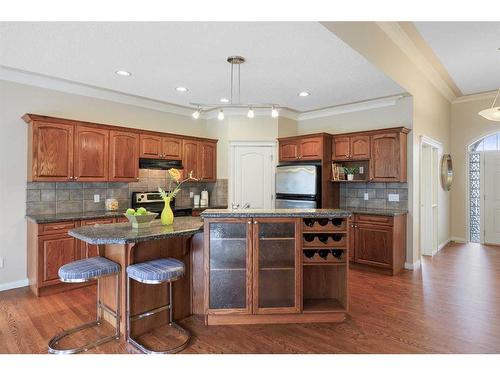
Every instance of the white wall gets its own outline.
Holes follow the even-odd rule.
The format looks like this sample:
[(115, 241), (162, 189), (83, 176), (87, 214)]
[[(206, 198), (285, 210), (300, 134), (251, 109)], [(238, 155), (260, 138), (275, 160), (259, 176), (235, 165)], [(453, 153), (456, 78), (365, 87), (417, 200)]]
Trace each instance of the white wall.
[(0, 81), (0, 196), (3, 197), (2, 210), (0, 217), (0, 257), (4, 258), (4, 268), (0, 268), (0, 286), (26, 279), (26, 235), (25, 210), (27, 162), (27, 126), (21, 118), (24, 113), (31, 113), (117, 125), (196, 136), (207, 136), (205, 120), (196, 121), (189, 117), (98, 99), (4, 81)]

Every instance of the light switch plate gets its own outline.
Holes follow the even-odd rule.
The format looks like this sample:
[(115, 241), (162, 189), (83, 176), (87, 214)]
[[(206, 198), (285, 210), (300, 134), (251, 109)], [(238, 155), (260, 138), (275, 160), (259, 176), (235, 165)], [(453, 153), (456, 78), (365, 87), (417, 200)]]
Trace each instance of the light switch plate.
[(399, 202), (399, 194), (388, 194), (388, 201), (391, 202)]
[(95, 194), (94, 197), (94, 203), (99, 203), (100, 201), (100, 196), (99, 194)]
[(194, 192), (192, 191), (191, 190), (189, 194), (191, 195), (189, 195), (191, 199), (192, 198), (194, 197)]
[(365, 201), (369, 200), (369, 194), (365, 192), (364, 195), (364, 199)]
[(364, 168), (365, 167), (361, 166), (359, 168), (359, 174), (364, 174)]

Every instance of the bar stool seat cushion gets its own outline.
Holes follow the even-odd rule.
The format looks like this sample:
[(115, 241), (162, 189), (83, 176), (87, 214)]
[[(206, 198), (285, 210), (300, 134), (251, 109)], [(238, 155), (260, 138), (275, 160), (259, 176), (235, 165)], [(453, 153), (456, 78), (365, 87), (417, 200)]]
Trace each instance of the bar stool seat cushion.
[(128, 266), (126, 270), (129, 277), (139, 282), (154, 283), (166, 282), (175, 280), (183, 276), (185, 272), (185, 268), (184, 263), (176, 259), (170, 258), (161, 258), (153, 260), (135, 264)]
[(58, 274), (61, 279), (69, 281), (87, 280), (118, 273), (120, 270), (120, 265), (104, 257), (97, 256), (90, 258), (76, 261), (66, 264), (59, 268)]

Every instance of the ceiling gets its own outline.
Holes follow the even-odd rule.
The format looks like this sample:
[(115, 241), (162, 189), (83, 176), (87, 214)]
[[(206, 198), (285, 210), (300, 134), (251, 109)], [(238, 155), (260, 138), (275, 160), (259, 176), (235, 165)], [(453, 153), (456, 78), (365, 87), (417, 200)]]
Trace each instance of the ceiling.
[(414, 22), (416, 27), (423, 38), (433, 51), (458, 87), (465, 95), (494, 90), (500, 88), (500, 22)]
[[(241, 102), (271, 102), (301, 112), (398, 94), (405, 91), (337, 37), (317, 22), (246, 22), (229, 23), (219, 22), (77, 23), (5, 23), (0, 23), (0, 65), (102, 88), (184, 106), (188, 106), (190, 102), (217, 103), (220, 98), (229, 96), (229, 64), (225, 61), (228, 55), (242, 55), (248, 60), (241, 67)], [(118, 70), (130, 71), (132, 76), (123, 78), (114, 73)], [(186, 94), (174, 91), (177, 86), (186, 86), (189, 90)], [(312, 94), (304, 99), (296, 95), (302, 90)]]

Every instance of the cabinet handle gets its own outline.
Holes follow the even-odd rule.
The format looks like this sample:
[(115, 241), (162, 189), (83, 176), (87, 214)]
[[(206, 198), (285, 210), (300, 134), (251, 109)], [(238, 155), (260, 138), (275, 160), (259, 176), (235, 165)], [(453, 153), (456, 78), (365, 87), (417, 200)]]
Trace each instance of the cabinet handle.
[(246, 222), (250, 225), (253, 223), (250, 221)]
[(254, 221), (254, 224), (258, 224), (258, 221)]
[(73, 178), (75, 179), (75, 180), (79, 178), (77, 176)]

